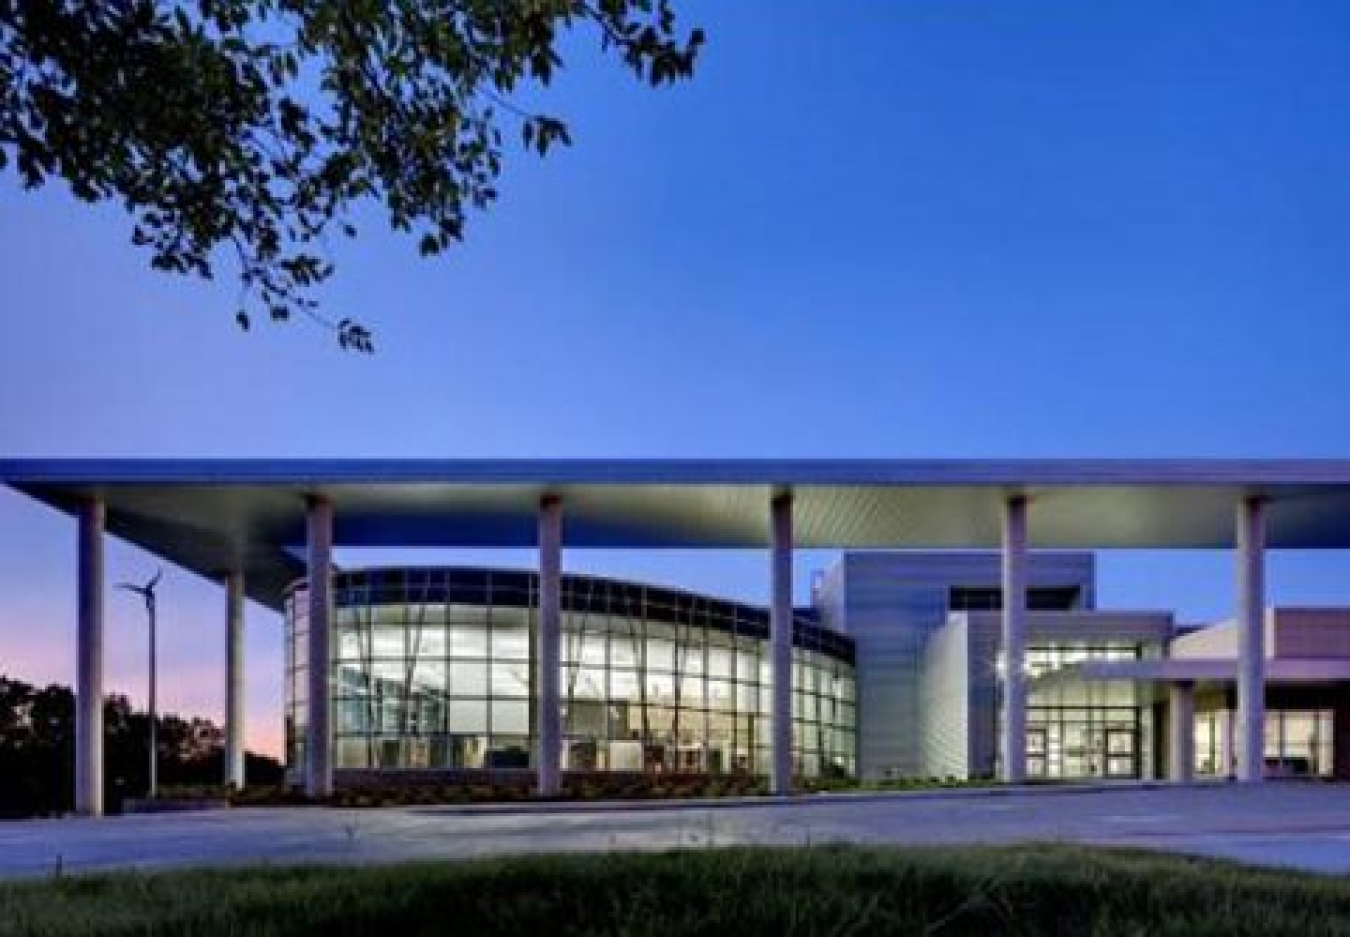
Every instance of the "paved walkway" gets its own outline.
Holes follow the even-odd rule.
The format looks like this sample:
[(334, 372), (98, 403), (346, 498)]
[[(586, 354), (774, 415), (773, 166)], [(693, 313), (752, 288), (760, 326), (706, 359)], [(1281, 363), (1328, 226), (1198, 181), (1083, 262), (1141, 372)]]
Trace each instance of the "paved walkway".
[(544, 852), (658, 849), (746, 844), (946, 844), (1054, 841), (1140, 846), (1350, 875), (1350, 785), (1270, 784), (1257, 787), (1225, 785), (1145, 789), (1141, 787), (870, 795), (823, 795), (782, 803), (743, 803), (730, 806), (625, 805), (619, 809), (574, 804), (523, 809), (434, 807), (370, 809), (270, 808), (121, 817), (98, 820), (47, 820), (0, 822), (0, 877), (32, 877), (65, 871), (242, 863), (371, 862)]

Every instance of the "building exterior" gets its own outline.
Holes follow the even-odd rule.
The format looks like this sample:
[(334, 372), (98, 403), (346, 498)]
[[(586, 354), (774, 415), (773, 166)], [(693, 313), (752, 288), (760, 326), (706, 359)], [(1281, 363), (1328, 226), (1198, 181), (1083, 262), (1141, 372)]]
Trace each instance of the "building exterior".
[[(1236, 777), (1238, 769), (1240, 631), (1232, 620), (1207, 625), (1174, 628), (1160, 655), (1072, 660), (1042, 675), (1039, 687), (1099, 686), (1117, 694), (1132, 691), (1153, 707), (1154, 747), (1151, 760), (1154, 777), (1226, 779)], [(1262, 733), (1263, 774), (1267, 777), (1306, 777), (1350, 779), (1350, 609), (1278, 607), (1266, 608), (1262, 614), (1264, 683)]]
[[(98, 815), (103, 803), (104, 543), (111, 534), (224, 586), (226, 781), (242, 785), (243, 608), (247, 600), (292, 617), (290, 674), (295, 760), (306, 793), (321, 799), (333, 790), (335, 767), (438, 762), (534, 773), (544, 797), (559, 792), (561, 771), (640, 765), (764, 771), (771, 791), (792, 792), (800, 773), (990, 775), (1012, 783), (1043, 775), (1190, 778), (1199, 770), (1255, 784), (1274, 773), (1346, 776), (1345, 688), (1350, 683), (1344, 612), (1278, 608), (1268, 601), (1264, 560), (1271, 549), (1350, 550), (1350, 460), (0, 460), (0, 482), (77, 519), (75, 800), (79, 813)], [(605, 686), (591, 700), (566, 685), (599, 661), (583, 657), (578, 580), (563, 574), (565, 548), (756, 548), (766, 550), (768, 608), (700, 620), (695, 601), (666, 617), (604, 605)], [(372, 597), (335, 564), (334, 550), (348, 547), (538, 548), (538, 566), (513, 598), (439, 601), (447, 638), (475, 607), (491, 622), (516, 620), (514, 645), (458, 660), (452, 643), (441, 657), (408, 650), (418, 631), (406, 619), (425, 603), (404, 591)], [(1230, 548), (1235, 561), (1232, 623), (1178, 629), (1164, 612), (1103, 611), (1094, 606), (1090, 556), (1037, 551)], [(664, 671), (627, 665), (622, 637), (637, 621), (656, 642), (665, 628), (692, 628), (703, 633), (687, 646), (706, 669), (733, 659), (731, 703), (706, 671), (689, 689), (701, 738), (673, 703), (675, 663), (666, 696), (649, 693)], [(800, 546), (842, 551), (841, 563), (822, 577), (813, 612), (793, 609), (793, 551)], [(845, 689), (820, 687), (820, 676), (853, 677), (855, 738), (849, 743)], [(461, 696), (453, 668), (473, 663), (488, 689)], [(758, 680), (739, 667), (742, 637), (760, 641)], [(403, 643), (386, 657), (372, 653), (377, 633)], [(743, 632), (739, 622), (757, 620), (759, 632)]]
[[(792, 771), (799, 778), (994, 778), (1000, 776), (1002, 697), (1006, 663), (1002, 654), (1000, 556), (992, 552), (849, 551), (816, 580), (812, 607), (795, 610), (793, 642)], [(333, 767), (339, 782), (411, 773), (514, 773), (531, 771), (537, 747), (539, 577), (531, 571), (470, 567), (341, 570), (333, 576)], [(696, 593), (593, 576), (562, 575), (561, 770), (571, 772), (767, 774), (770, 769), (771, 674), (767, 610)], [(1028, 562), (1026, 768), (1029, 780), (1150, 779), (1180, 775), (1168, 743), (1181, 706), (1192, 723), (1191, 773), (1197, 777), (1227, 778), (1234, 773), (1236, 626), (1231, 622), (1179, 628), (1170, 612), (1096, 609), (1095, 555), (1087, 552), (1031, 553)], [(1265, 615), (1270, 667), (1266, 691), (1264, 758), (1267, 776), (1350, 778), (1350, 609), (1272, 609)], [(300, 783), (306, 762), (308, 590), (299, 580), (286, 601), (286, 751), (292, 779)], [(1178, 700), (1167, 669), (1181, 667), (1191, 698)]]
[[(952, 680), (935, 678), (948, 661), (934, 658), (934, 636), (946, 626), (951, 612), (998, 609), (1001, 571), (999, 556), (991, 552), (848, 552), (818, 580), (813, 597), (825, 623), (851, 637), (857, 650), (860, 732), (867, 744), (859, 748), (861, 776), (870, 780), (898, 777), (992, 774), (993, 751), (981, 748), (981, 760), (957, 763), (926, 751), (940, 736), (936, 712), (952, 712), (947, 694), (956, 691)], [(1038, 554), (1031, 564), (1028, 608), (1091, 609), (1095, 582), (1092, 554)], [(976, 708), (984, 710), (994, 702), (987, 682), (976, 680)], [(919, 728), (932, 722), (932, 738)]]
[[(1170, 612), (1096, 609), (1095, 561), (1092, 553), (1030, 553), (1028, 565), (1025, 670), (1028, 681), (1025, 746), (1028, 779), (1230, 778), (1236, 774), (1236, 678), (1239, 631), (1234, 621), (1181, 628)], [(1002, 693), (1007, 668), (1002, 646), (1000, 556), (994, 552), (847, 551), (817, 582), (814, 596), (823, 622), (854, 639), (858, 687), (858, 761), (860, 777), (870, 780), (907, 777), (995, 778), (1001, 775)], [(1350, 778), (1350, 609), (1272, 608), (1264, 613), (1266, 672), (1263, 754), (1265, 776)], [(1184, 741), (1183, 719), (1190, 723), (1190, 752), (1173, 750), (1171, 736)]]
[[(1350, 685), (1335, 673), (1336, 664), (1350, 660), (1350, 608), (1273, 608), (1267, 610), (1265, 620), (1268, 674), (1264, 736), (1267, 773), (1276, 775), (1350, 778)], [(1232, 621), (1183, 634), (1171, 643), (1171, 658), (1206, 668), (1206, 662), (1222, 662), (1220, 667), (1209, 666), (1209, 675), (1194, 680), (1195, 738), (1195, 773), (1200, 776), (1225, 777), (1233, 774), (1235, 757), (1233, 740), (1236, 701), (1230, 665), (1235, 659), (1237, 633)]]

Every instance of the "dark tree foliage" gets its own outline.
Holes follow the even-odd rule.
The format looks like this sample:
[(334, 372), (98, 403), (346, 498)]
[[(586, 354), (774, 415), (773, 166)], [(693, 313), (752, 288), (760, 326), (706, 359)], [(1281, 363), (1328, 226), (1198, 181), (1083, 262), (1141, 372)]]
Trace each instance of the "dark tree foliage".
[[(75, 722), (75, 697), (69, 688), (57, 685), (40, 688), (0, 675), (0, 817), (60, 815), (73, 809)], [(165, 785), (217, 785), (223, 776), (223, 731), (210, 720), (164, 715), (156, 719), (160, 782)], [(144, 796), (148, 785), (148, 715), (133, 711), (126, 696), (114, 695), (105, 699), (105, 804), (110, 811), (119, 811), (124, 798)], [(246, 768), (249, 779), (259, 783), (280, 783), (283, 771), (277, 760), (249, 753)]]
[[(423, 255), (437, 254), (463, 237), (467, 214), (496, 200), (506, 128), (540, 156), (571, 139), (563, 120), (519, 108), (511, 96), (526, 86), (547, 86), (564, 63), (557, 51), (561, 34), (583, 25), (640, 80), (656, 87), (691, 76), (703, 32), (680, 33), (667, 0), (0, 0), (0, 169), (11, 166), (29, 189), (63, 179), (83, 201), (120, 201), (134, 219), (132, 236), (158, 269), (211, 279), (222, 262), (237, 272), (242, 286), (237, 320), (244, 329), (258, 312), (279, 320), (301, 313), (320, 320), (313, 291), (332, 271), (329, 234), (355, 235), (352, 210), (365, 201), (380, 205), (393, 228), (413, 235)], [(371, 350), (366, 327), (346, 318), (333, 324), (344, 347)]]

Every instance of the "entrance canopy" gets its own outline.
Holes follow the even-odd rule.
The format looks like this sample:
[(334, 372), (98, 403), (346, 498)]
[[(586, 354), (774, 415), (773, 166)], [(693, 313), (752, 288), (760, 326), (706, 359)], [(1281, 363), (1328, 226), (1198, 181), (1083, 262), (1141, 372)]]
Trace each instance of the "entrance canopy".
[(794, 545), (809, 548), (989, 548), (999, 543), (1003, 506), (1012, 495), (1028, 498), (1030, 543), (1035, 548), (1212, 548), (1233, 546), (1236, 505), (1247, 497), (1268, 498), (1267, 543), (1272, 548), (1350, 548), (1350, 461), (1226, 460), (192, 460), (0, 460), (0, 482), (68, 513), (93, 496), (105, 500), (108, 531), (182, 566), (212, 578), (243, 570), (251, 598), (278, 608), (286, 583), (304, 573), (297, 552), (305, 542), (306, 497), (323, 496), (334, 504), (336, 543), (341, 546), (523, 547), (536, 545), (538, 504), (545, 494), (561, 498), (567, 547), (761, 547), (768, 544), (769, 499), (777, 492), (793, 493)]
[[(1036, 681), (1037, 685), (1049, 685), (1059, 682), (1100, 681), (1130, 681), (1143, 684), (1192, 683), (1220, 683), (1235, 684), (1238, 678), (1238, 662), (1237, 658), (1168, 658), (1086, 661), (1069, 665), (1047, 673)], [(1318, 683), (1350, 680), (1350, 658), (1270, 658), (1264, 662), (1264, 675), (1267, 683)]]

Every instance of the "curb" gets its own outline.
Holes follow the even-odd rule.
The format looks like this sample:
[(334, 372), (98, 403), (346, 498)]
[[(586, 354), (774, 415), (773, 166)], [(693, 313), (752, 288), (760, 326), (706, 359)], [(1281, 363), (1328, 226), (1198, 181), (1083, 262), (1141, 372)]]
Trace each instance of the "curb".
[(1117, 783), (1069, 784), (937, 788), (905, 791), (860, 791), (826, 792), (795, 795), (773, 795), (677, 799), (586, 801), (537, 801), (504, 803), (421, 805), (386, 808), (416, 813), (455, 816), (493, 815), (525, 815), (545, 813), (583, 813), (650, 812), (757, 807), (766, 809), (829, 806), (841, 804), (912, 800), (918, 801), (1027, 796), (1063, 796), (1147, 790), (1209, 788), (1225, 784), (1221, 782), (1134, 781)]

